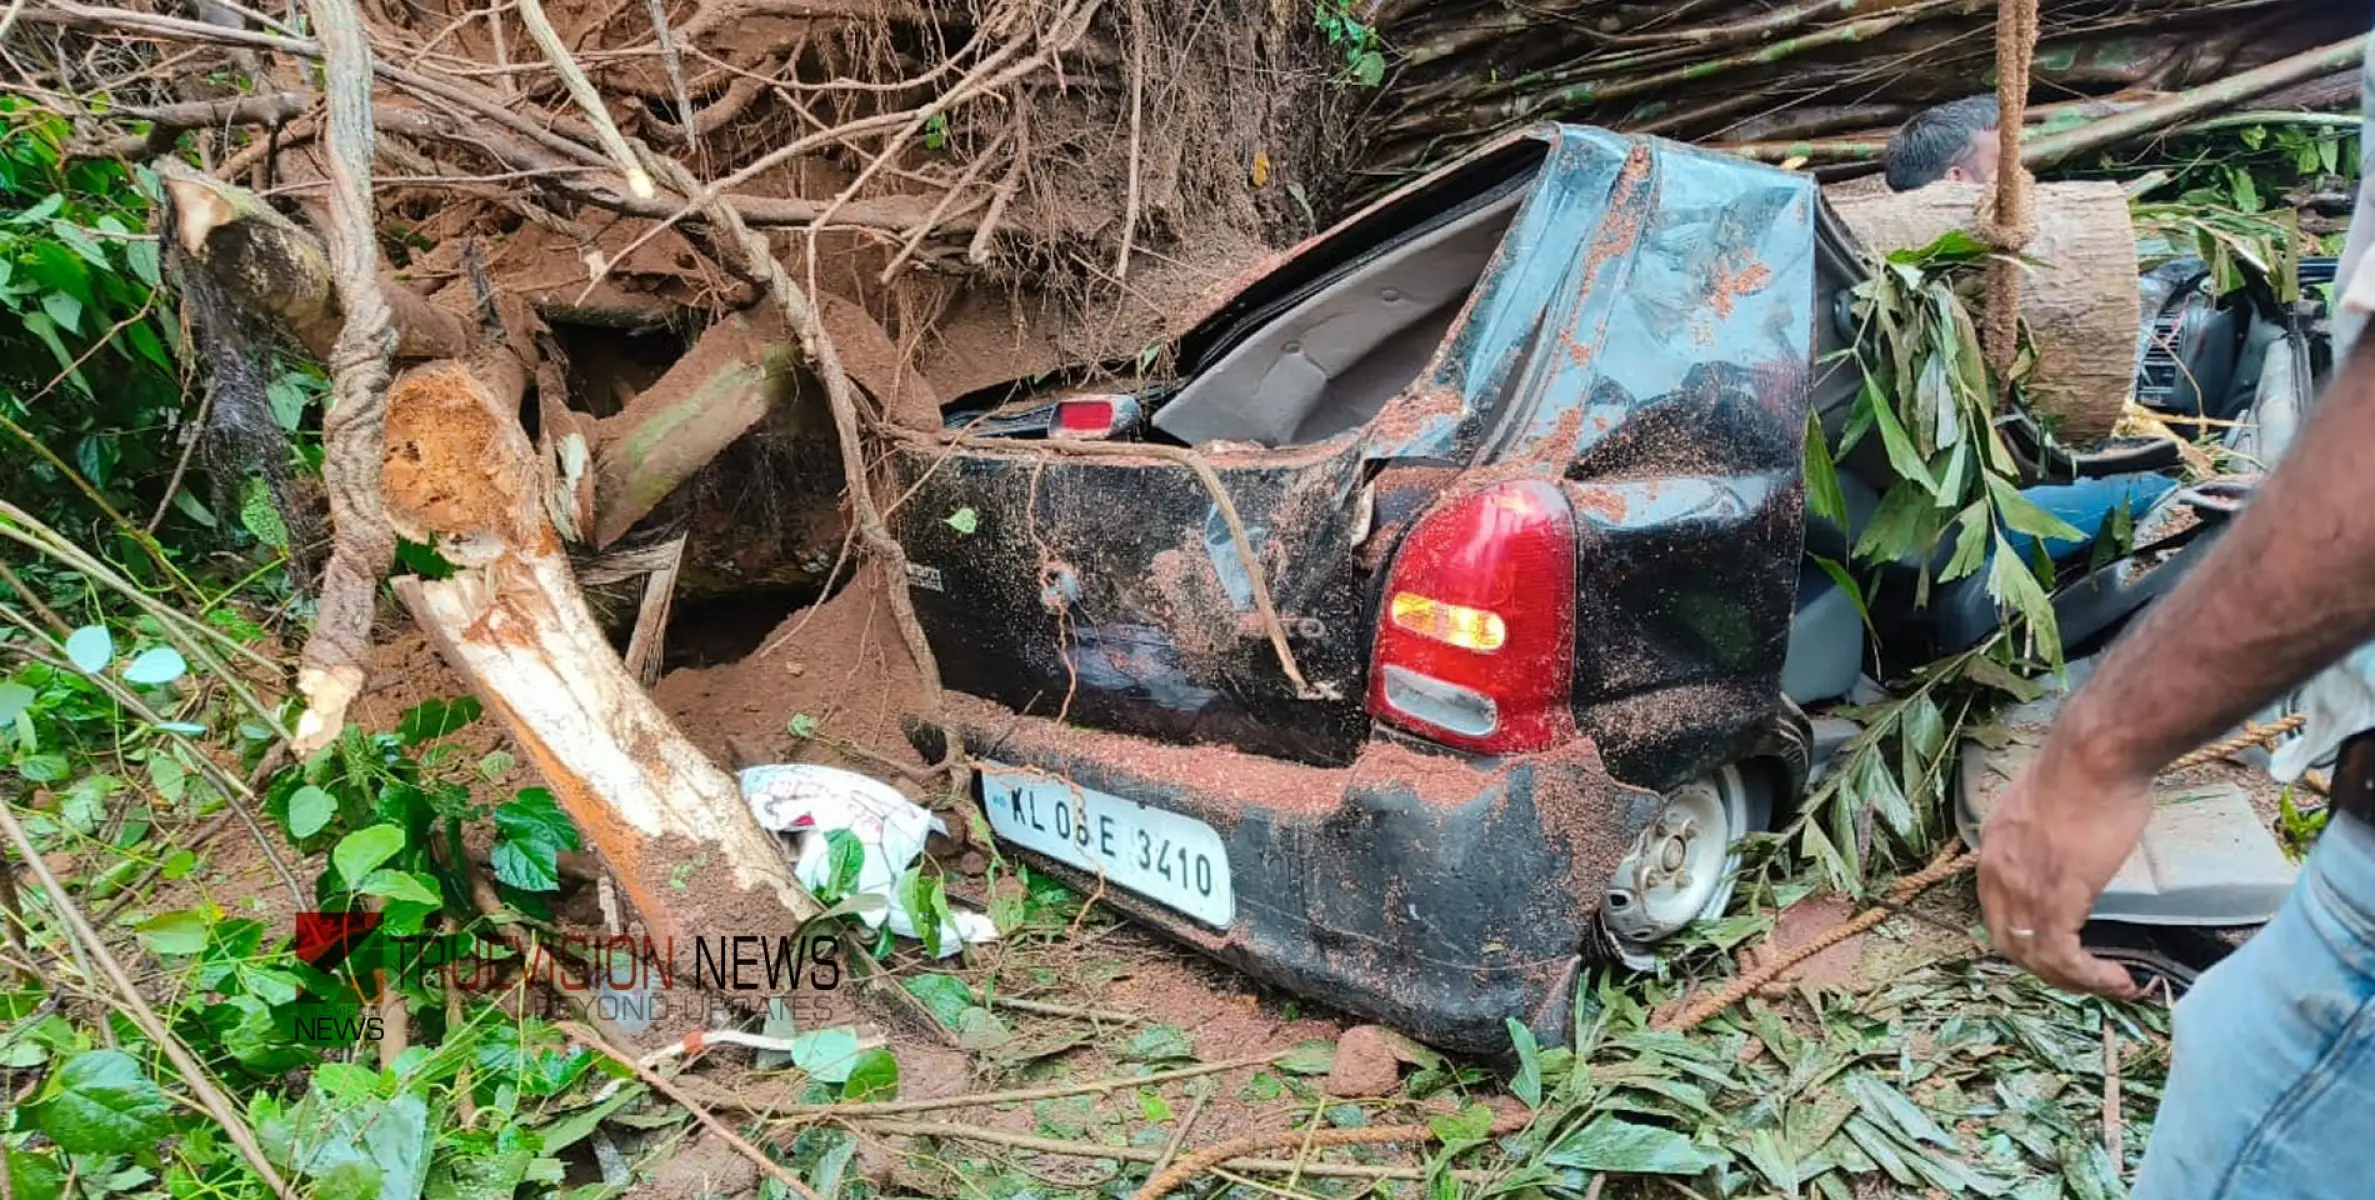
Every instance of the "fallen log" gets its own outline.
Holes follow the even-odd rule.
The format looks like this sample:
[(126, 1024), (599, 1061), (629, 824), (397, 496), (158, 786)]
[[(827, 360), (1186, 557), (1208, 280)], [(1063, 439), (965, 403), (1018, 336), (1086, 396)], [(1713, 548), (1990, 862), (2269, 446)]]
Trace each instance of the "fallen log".
[(670, 370), (615, 416), (599, 423), (595, 453), (593, 545), (611, 545), (676, 489), (765, 416), (770, 406), (788, 396), (794, 383), (796, 354), (782, 325), (737, 312), (714, 324)]
[[(333, 290), (333, 270), (322, 240), (251, 192), (163, 159), (156, 166), (169, 200), (174, 236), (188, 256), (208, 270), (243, 308), (269, 316), (318, 359), (328, 362), (345, 317)], [(433, 305), (407, 287), (383, 278), (382, 285), (398, 335), (397, 358), (409, 362), (464, 354), (470, 342), (464, 320)]]
[(448, 579), (398, 578), (394, 589), (443, 656), (505, 725), (610, 871), (653, 940), (681, 944), (708, 933), (782, 933), (821, 910), (792, 877), (779, 845), (752, 820), (734, 780), (706, 758), (649, 699), (615, 652), (585, 605), (547, 508), (548, 471), (516, 420), (526, 374), (507, 354), (432, 363), (406, 372), (390, 389), (383, 484), (391, 523), (408, 537), (434, 544), (457, 569)]
[[(716, 322), (668, 372), (614, 416), (598, 422), (595, 437), (595, 515), (591, 539), (596, 546), (609, 546), (702, 468), (764, 419), (773, 405), (788, 400), (800, 378), (793, 334), (776, 308), (763, 305)], [(841, 348), (850, 379), (880, 404), (892, 425), (921, 432), (938, 428), (939, 399), (930, 381), (909, 365), (880, 326), (859, 305), (825, 295), (819, 314), (827, 335)]]
[[(2040, 416), (2051, 418), (2065, 443), (2078, 446), (2109, 434), (2124, 410), (2134, 383), (2133, 351), (2141, 319), (2136, 297), (2137, 251), (2126, 198), (2119, 185), (2098, 181), (2037, 184), (2033, 197), (2038, 234), (2025, 253), (2035, 263), (2022, 308), (2037, 356), (2028, 399)], [(1875, 255), (1927, 246), (1949, 230), (1973, 230), (1986, 188), (1975, 183), (1939, 183), (1905, 193), (1826, 189), (1826, 199), (1867, 251)]]

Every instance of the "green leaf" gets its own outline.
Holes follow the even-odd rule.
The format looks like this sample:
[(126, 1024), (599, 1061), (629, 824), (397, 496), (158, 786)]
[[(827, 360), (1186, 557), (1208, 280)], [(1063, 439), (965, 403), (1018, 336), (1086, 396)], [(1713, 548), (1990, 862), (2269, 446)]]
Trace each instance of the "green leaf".
[(1336, 1047), (1331, 1040), (1308, 1040), (1300, 1043), (1273, 1064), (1279, 1071), (1300, 1076), (1316, 1076), (1328, 1074), (1333, 1069)]
[(1813, 514), (1844, 531), (1851, 525), (1833, 458), (1818, 413), (1809, 408), (1804, 446), (1805, 474), (1808, 503)]
[(849, 895), (862, 873), (865, 855), (864, 843), (853, 833), (844, 829), (828, 830), (825, 836), (828, 850), (828, 876), (825, 887), (820, 890), (818, 900), (828, 904), (835, 903)]
[(1505, 1023), (1519, 1060), (1519, 1068), (1511, 1083), (1511, 1091), (1530, 1108), (1539, 1108), (1542, 1101), (1543, 1080), (1538, 1042), (1529, 1027), (1513, 1017), (1507, 1017)]
[(539, 1147), (544, 1154), (554, 1155), (592, 1134), (602, 1121), (647, 1093), (648, 1087), (634, 1083), (600, 1103), (558, 1120), (541, 1131)]
[(151, 782), (159, 794), (169, 801), (178, 801), (186, 794), (188, 771), (169, 749), (161, 747), (151, 751), (145, 766)]
[(945, 895), (945, 883), (937, 872), (927, 872), (920, 864), (907, 870), (896, 885), (896, 893), (912, 917), (919, 939), (928, 953), (938, 958), (943, 948), (942, 939), (950, 920), (950, 910)]
[(173, 495), (172, 505), (175, 509), (205, 529), (214, 530), (219, 527), (219, 519), (188, 489), (177, 489)]
[(513, 800), (498, 807), (493, 814), (499, 837), (491, 860), (499, 880), (513, 887), (538, 892), (558, 890), (557, 856), (562, 850), (577, 851), (582, 845), (578, 831), (549, 791), (541, 788), (523, 789)]
[(1987, 592), (2002, 610), (2018, 615), (2025, 621), (2026, 645), (2058, 665), (2061, 655), (2058, 621), (2049, 596), (2028, 565), (1999, 532), (1987, 579)]
[(15, 770), (27, 781), (37, 783), (52, 783), (64, 780), (73, 768), (64, 755), (49, 753), (28, 755), (18, 760)]
[(1133, 1037), (1129, 1049), (1129, 1058), (1142, 1062), (1155, 1063), (1190, 1060), (1195, 1058), (1193, 1047), (1183, 1030), (1175, 1025), (1165, 1023), (1150, 1026)]
[(1819, 555), (1808, 555), (1809, 559), (1832, 580), (1842, 593), (1846, 595), (1867, 630), (1871, 630), (1873, 625), (1868, 606), (1860, 587), (1843, 564)]
[(348, 888), (355, 888), (376, 868), (400, 851), (406, 843), (406, 835), (400, 826), (383, 823), (355, 831), (342, 839), (332, 851), (332, 861)]
[(1606, 1113), (1556, 1146), (1543, 1160), (1550, 1165), (1587, 1171), (1694, 1176), (1730, 1160), (1721, 1152), (1695, 1144), (1681, 1133), (1663, 1127), (1640, 1124)]
[(369, 873), (355, 890), (364, 894), (434, 906), (443, 903), (433, 883), (420, 874), (382, 867)]
[(1434, 1116), (1426, 1123), (1442, 1144), (1446, 1155), (1453, 1155), (1466, 1148), (1480, 1143), (1489, 1135), (1493, 1119), (1492, 1109), (1480, 1104), (1471, 1104), (1456, 1113)]
[(288, 533), (286, 525), (274, 504), (267, 484), (261, 478), (249, 477), (242, 486), (239, 513), (241, 526), (262, 544), (277, 549), (287, 549)]
[(415, 748), (457, 732), (478, 720), (484, 710), (476, 698), (466, 696), (450, 700), (431, 699), (406, 711), (398, 721), (397, 741), (406, 748)]
[(294, 1002), (298, 997), (302, 984), (296, 976), (286, 971), (243, 964), (236, 969), (235, 976), (242, 988), (252, 996), (276, 1007)]
[(116, 1049), (96, 1049), (77, 1054), (63, 1065), (34, 1114), (34, 1125), (69, 1153), (117, 1154), (152, 1147), (172, 1130), (168, 1119), (173, 1107), (158, 1087), (146, 1076), (138, 1060)]
[(973, 507), (959, 507), (944, 519), (944, 523), (961, 535), (970, 536), (977, 531), (979, 523), (978, 513)]
[(945, 1028), (956, 1030), (966, 1011), (977, 1006), (972, 989), (960, 979), (944, 973), (926, 973), (901, 979), (901, 985), (924, 1005)]
[(337, 802), (328, 792), (318, 786), (304, 785), (290, 795), (287, 807), (289, 831), (293, 838), (300, 840), (310, 837), (326, 828), (337, 812)]
[(181, 910), (157, 915), (140, 924), (136, 929), (137, 937), (151, 952), (163, 955), (194, 955), (202, 952), (206, 946), (209, 923), (202, 914), (194, 910)]
[(837, 1026), (800, 1035), (794, 1039), (790, 1050), (794, 1066), (818, 1081), (829, 1084), (842, 1084), (850, 1077), (860, 1056), (859, 1038), (853, 1028), (846, 1026)]
[(1375, 87), (1381, 83), (1386, 69), (1385, 59), (1379, 51), (1371, 49), (1360, 53), (1352, 62), (1352, 72), (1355, 83), (1363, 87)]
[(2011, 483), (1998, 476), (1990, 475), (1987, 481), (1999, 518), (2005, 526), (2016, 532), (2048, 541), (2073, 542), (2081, 540), (2083, 536), (2079, 530), (2022, 495)]
[(1934, 497), (1938, 491), (1938, 484), (1901, 423), (1890, 399), (1881, 393), (1875, 381), (1867, 373), (1864, 394), (1880, 433), (1892, 467), (1902, 479), (1918, 485)]
[(66, 1170), (59, 1162), (61, 1155), (29, 1152), (12, 1146), (4, 1148), (6, 1169), (17, 1200), (61, 1200), (65, 1190)]
[(49, 292), (42, 297), (43, 310), (56, 325), (71, 333), (80, 333), (80, 321), (83, 311), (82, 301), (76, 297), (63, 292)]
[(300, 428), (312, 391), (304, 375), (288, 373), (276, 377), (267, 384), (266, 391), (269, 407), (275, 422), (283, 431), (294, 432)]
[(152, 238), (129, 242), (125, 247), (125, 257), (127, 264), (136, 276), (146, 287), (155, 288), (161, 286), (160, 258), (158, 245)]
[(0, 682), (0, 725), (13, 724), (19, 715), (27, 711), (38, 697), (33, 689), (23, 684), (12, 681)]
[(1844, 1090), (1856, 1101), (1866, 1117), (1877, 1126), (1895, 1133), (1909, 1143), (1927, 1143), (1948, 1150), (1960, 1150), (1959, 1144), (1917, 1106), (1899, 1091), (1869, 1074), (1860, 1073), (1847, 1079)]
[(80, 226), (64, 220), (57, 220), (50, 223), (50, 234), (73, 250), (90, 265), (104, 271), (113, 269), (102, 245)]
[(899, 1072), (895, 1059), (888, 1049), (876, 1047), (860, 1052), (842, 1084), (842, 1099), (849, 1101), (894, 1100), (898, 1094)]
[(76, 629), (66, 638), (65, 649), (68, 657), (75, 667), (87, 674), (98, 674), (112, 661), (115, 652), (111, 634), (104, 626), (91, 625)]
[(1950, 582), (1970, 575), (1985, 562), (1991, 529), (1986, 501), (1980, 500), (1966, 506), (1957, 517), (1958, 530), (1952, 556), (1937, 576), (1938, 582)]
[(126, 682), (143, 686), (160, 686), (171, 683), (187, 672), (187, 665), (181, 654), (171, 646), (157, 646), (144, 651), (131, 660), (122, 673)]

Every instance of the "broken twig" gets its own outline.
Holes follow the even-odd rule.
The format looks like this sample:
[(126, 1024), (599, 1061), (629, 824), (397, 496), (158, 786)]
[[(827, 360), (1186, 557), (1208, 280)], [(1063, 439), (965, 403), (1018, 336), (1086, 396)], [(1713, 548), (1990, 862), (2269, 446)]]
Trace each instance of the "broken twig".
[(630, 193), (638, 200), (651, 200), (657, 195), (651, 177), (637, 159), (588, 78), (547, 18), (538, 0), (517, 0), (516, 6), (526, 28), (562, 80), (567, 92), (590, 122), (597, 140), (620, 168)]

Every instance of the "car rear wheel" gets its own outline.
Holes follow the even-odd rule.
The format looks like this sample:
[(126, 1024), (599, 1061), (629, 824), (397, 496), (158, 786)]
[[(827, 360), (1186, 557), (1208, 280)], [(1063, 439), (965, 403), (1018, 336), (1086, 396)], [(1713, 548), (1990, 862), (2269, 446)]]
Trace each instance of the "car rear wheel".
[(1767, 828), (1772, 810), (1772, 794), (1761, 773), (1728, 763), (1668, 793), (1663, 806), (1620, 863), (1604, 897), (1603, 914), (1609, 930), (1632, 947), (1645, 947), (1674, 935), (1695, 920), (1720, 917), (1732, 893), (1741, 839)]

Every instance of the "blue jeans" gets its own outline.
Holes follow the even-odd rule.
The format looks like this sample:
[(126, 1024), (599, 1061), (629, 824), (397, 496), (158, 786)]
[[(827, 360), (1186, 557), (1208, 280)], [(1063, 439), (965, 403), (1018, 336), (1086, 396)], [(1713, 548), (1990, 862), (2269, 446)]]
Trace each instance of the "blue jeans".
[(2320, 839), (2287, 903), (2274, 921), (2202, 977), (2174, 1011), (2174, 1062), (2132, 1200), (2356, 1200), (2375, 1195), (2375, 828), (2337, 815)]

